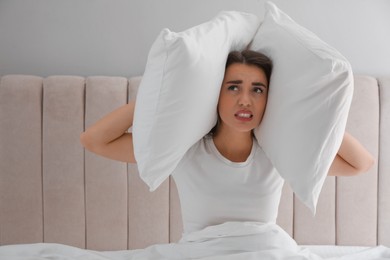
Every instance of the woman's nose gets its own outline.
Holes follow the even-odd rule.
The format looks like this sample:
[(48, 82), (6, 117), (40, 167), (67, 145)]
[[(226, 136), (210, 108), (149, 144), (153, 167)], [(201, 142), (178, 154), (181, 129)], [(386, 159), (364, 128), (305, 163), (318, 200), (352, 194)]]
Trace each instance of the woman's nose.
[(246, 107), (250, 106), (250, 98), (248, 93), (242, 93), (239, 98), (238, 103), (241, 106)]

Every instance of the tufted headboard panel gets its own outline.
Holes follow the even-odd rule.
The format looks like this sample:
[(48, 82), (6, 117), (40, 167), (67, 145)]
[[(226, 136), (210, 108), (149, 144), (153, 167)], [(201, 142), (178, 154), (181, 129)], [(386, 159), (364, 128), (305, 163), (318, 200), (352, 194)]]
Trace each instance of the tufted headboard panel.
[[(0, 89), (0, 245), (19, 243), (52, 242), (99, 250), (113, 250), (141, 248), (156, 243), (176, 242), (180, 237), (182, 228), (180, 205), (175, 185), (172, 179), (166, 181), (152, 194), (138, 176), (136, 165), (123, 163), (103, 158), (84, 150), (79, 141), (80, 132), (105, 114), (135, 98), (140, 77), (131, 78), (98, 76), (85, 78), (76, 76), (51, 76), (46, 78), (24, 75), (6, 75), (1, 78)], [(279, 212), (278, 223), (301, 244), (357, 245), (368, 246), (379, 244), (390, 246), (390, 153), (390, 77), (380, 78), (358, 75), (355, 79), (355, 91), (348, 124), (348, 131), (358, 138), (377, 159), (377, 163), (368, 173), (355, 177), (328, 177), (322, 191), (315, 218), (295, 197), (289, 188), (285, 185)]]

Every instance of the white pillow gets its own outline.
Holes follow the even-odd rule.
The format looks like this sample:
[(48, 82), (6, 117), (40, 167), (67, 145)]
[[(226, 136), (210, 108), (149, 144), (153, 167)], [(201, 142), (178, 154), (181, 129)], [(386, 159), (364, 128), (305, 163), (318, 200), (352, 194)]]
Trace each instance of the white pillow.
[(133, 127), (133, 135), (134, 151), (140, 176), (153, 192), (173, 171), (188, 149), (211, 130), (217, 119), (217, 105), (220, 88), (224, 75), (224, 69), (228, 53), (233, 50), (241, 50), (247, 47), (259, 27), (260, 21), (257, 16), (249, 13), (233, 12), (222, 12), (213, 19), (183, 32), (177, 33), (164, 29), (154, 43), (150, 51), (145, 71), (137, 95)]
[(321, 40), (311, 32), (297, 24), (287, 15), (281, 11), (273, 4), (268, 2), (266, 6), (266, 12), (264, 20), (255, 36), (250, 48), (254, 50), (263, 52), (273, 60), (274, 66), (270, 82), (268, 101), (266, 109), (261, 125), (255, 130), (255, 134), (261, 146), (282, 177), (288, 182), (299, 199), (315, 213), (318, 198), (329, 169), (342, 141), (353, 92), (353, 78), (350, 64), (341, 54)]

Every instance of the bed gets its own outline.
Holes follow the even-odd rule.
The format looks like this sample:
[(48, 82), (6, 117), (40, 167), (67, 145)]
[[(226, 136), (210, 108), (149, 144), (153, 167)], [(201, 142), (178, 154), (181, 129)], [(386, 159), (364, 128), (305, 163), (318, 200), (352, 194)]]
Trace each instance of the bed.
[[(79, 141), (79, 136), (83, 129), (108, 112), (135, 98), (141, 77), (132, 78), (100, 76), (87, 77), (73, 76), (50, 76), (45, 78), (28, 75), (6, 75), (1, 77), (0, 90), (0, 259), (12, 259), (11, 251), (26, 249), (26, 255), (34, 251), (63, 254), (62, 259), (81, 259), (71, 254), (84, 254), (83, 259), (125, 259), (129, 253), (157, 244), (175, 243), (180, 241), (182, 229), (179, 201), (174, 181), (170, 179), (166, 181), (154, 192), (150, 193), (138, 175), (136, 165), (118, 162), (103, 158), (84, 150)], [(390, 153), (390, 77), (375, 77), (367, 75), (355, 75), (355, 90), (347, 126), (347, 130), (359, 139), (376, 158), (376, 164), (368, 173), (355, 177), (328, 177), (322, 190), (315, 217), (294, 196), (290, 188), (285, 184), (276, 223), (302, 247), (325, 258), (353, 255), (358, 259), (357, 255), (371, 250), (372, 258), (365, 256), (360, 259), (377, 259), (390, 256), (388, 250), (390, 246), (390, 189), (390, 162), (387, 158)], [(19, 259), (41, 259), (37, 257)]]

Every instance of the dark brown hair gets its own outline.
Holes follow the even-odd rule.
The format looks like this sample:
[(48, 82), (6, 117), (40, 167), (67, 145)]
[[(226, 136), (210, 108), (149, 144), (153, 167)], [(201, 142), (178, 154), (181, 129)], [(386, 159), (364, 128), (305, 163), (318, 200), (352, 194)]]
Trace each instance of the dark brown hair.
[(265, 55), (263, 53), (251, 50), (245, 49), (247, 50), (240, 51), (236, 51), (230, 52), (227, 58), (226, 67), (225, 65), (225, 70), (231, 65), (235, 63), (247, 64), (248, 65), (253, 65), (263, 70), (266, 76), (268, 84), (269, 86), (273, 65), (272, 60)]

